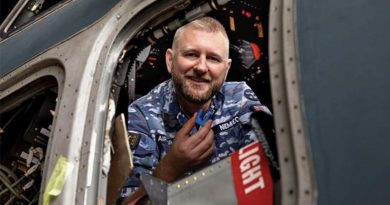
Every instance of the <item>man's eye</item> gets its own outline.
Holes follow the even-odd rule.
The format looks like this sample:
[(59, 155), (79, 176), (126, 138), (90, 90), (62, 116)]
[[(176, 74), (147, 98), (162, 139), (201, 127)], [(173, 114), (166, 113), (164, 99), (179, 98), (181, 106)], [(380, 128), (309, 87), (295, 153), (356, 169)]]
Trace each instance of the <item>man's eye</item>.
[(212, 62), (218, 63), (222, 61), (221, 60), (219, 57), (212, 56), (208, 56), (207, 59)]
[(193, 58), (197, 57), (197, 54), (195, 53), (185, 53), (184, 56), (186, 57)]

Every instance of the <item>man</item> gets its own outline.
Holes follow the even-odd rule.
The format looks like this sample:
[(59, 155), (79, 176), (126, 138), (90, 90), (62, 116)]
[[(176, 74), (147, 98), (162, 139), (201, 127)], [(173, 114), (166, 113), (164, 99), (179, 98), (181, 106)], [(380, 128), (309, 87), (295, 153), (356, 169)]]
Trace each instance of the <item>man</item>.
[[(174, 37), (172, 48), (166, 51), (166, 62), (168, 71), (171, 75), (172, 79), (159, 84), (145, 96), (137, 100), (128, 107), (128, 131), (131, 137), (131, 142), (134, 146), (134, 167), (121, 196), (127, 196), (141, 185), (139, 178), (139, 173), (146, 173), (151, 174), (167, 182), (172, 182), (191, 172), (229, 156), (234, 151), (256, 140), (256, 134), (251, 130), (250, 121), (250, 116), (255, 106), (261, 105), (253, 91), (243, 82), (225, 82), (231, 63), (229, 56), (229, 41), (224, 27), (215, 19), (208, 17), (202, 17), (178, 29)], [(141, 188), (132, 196), (136, 197), (143, 195), (145, 191)], [(203, 123), (197, 123), (196, 117), (200, 121), (207, 121)]]

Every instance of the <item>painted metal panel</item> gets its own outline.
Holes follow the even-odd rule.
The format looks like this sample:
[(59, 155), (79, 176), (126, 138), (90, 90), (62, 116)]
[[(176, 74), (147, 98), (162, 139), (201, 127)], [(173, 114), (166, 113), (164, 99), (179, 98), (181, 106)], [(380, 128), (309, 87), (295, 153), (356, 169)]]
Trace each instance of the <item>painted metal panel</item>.
[(384, 0), (368, 1), (370, 0), (322, 1), (297, 1), (297, 18), (301, 82), (306, 115), (306, 122), (311, 142), (319, 193), (318, 200), (318, 205), (351, 204), (387, 204), (390, 199), (389, 191), (390, 155), (388, 147), (390, 140), (389, 118), (390, 114), (390, 95), (387, 90), (390, 86), (390, 66), (389, 53), (390, 41), (388, 37), (390, 30), (390, 14), (388, 10), (390, 3)]

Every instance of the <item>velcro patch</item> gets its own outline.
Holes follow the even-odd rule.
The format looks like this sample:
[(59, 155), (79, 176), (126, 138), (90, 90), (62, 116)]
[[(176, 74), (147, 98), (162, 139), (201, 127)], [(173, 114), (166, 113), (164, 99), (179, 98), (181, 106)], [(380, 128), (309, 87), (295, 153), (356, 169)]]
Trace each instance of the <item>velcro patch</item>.
[(138, 145), (140, 140), (140, 136), (138, 134), (130, 133), (129, 134), (129, 143), (131, 150), (134, 150)]

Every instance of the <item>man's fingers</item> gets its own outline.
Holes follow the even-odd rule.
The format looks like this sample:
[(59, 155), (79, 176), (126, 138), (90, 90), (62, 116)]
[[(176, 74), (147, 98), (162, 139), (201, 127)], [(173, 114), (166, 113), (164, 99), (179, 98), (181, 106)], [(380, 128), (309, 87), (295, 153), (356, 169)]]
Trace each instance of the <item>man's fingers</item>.
[(177, 132), (177, 136), (188, 136), (191, 131), (195, 125), (196, 115), (197, 117), (197, 112), (195, 112), (191, 118), (185, 123), (181, 129)]
[(212, 155), (214, 148), (214, 143), (199, 157), (199, 161), (202, 162), (206, 161), (205, 160), (210, 158)]
[(205, 137), (192, 151), (194, 156), (198, 157), (202, 155), (211, 147), (213, 147), (214, 138), (214, 134), (212, 129), (211, 128)]
[(197, 132), (190, 137), (187, 141), (190, 145), (191, 147), (195, 147), (205, 139), (208, 133), (211, 129), (212, 120), (208, 120), (204, 125), (204, 126), (200, 128)]

